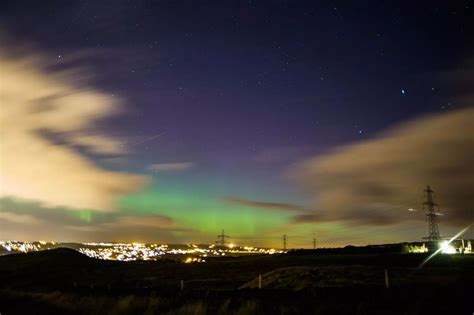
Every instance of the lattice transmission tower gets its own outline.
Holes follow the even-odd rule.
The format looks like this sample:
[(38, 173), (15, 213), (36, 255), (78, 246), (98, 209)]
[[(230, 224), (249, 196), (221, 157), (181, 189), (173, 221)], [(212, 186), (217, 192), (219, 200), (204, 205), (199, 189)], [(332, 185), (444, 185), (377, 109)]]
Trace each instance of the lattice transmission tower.
[(426, 201), (423, 204), (423, 208), (426, 212), (426, 216), (428, 224), (429, 234), (430, 235), (426, 238), (431, 242), (439, 241), (440, 239), (439, 227), (438, 226), (440, 213), (439, 212), (439, 205), (434, 202), (434, 192), (428, 184), (427, 187), (424, 191)]
[(283, 243), (283, 250), (286, 251), (287, 249), (287, 241), (288, 239), (286, 234), (283, 235), (283, 241), (282, 239)]
[(220, 247), (224, 247), (226, 243), (228, 243), (229, 242), (225, 239), (230, 237), (227, 234), (226, 236), (223, 229), (220, 235), (217, 235), (218, 239), (216, 242)]

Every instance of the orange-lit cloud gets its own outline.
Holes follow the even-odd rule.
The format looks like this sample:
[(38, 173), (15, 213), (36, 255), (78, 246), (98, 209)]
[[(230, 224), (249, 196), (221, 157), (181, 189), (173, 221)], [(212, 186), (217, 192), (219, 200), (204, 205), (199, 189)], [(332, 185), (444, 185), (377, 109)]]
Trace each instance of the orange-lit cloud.
[(184, 231), (190, 229), (183, 228), (176, 226), (176, 222), (171, 217), (160, 215), (136, 216), (132, 216), (126, 215), (124, 216), (119, 216), (116, 220), (109, 223), (102, 224), (103, 227), (124, 229), (129, 228), (138, 228), (136, 227), (145, 228), (149, 228), (165, 230), (171, 230), (176, 231), (180, 230)]
[[(301, 164), (292, 174), (314, 200), (314, 208), (318, 210), (308, 212), (295, 218), (299, 222), (324, 222), (331, 221), (350, 222), (360, 224), (393, 224), (414, 219), (424, 220), (422, 208), (423, 190), (428, 184), (436, 191), (437, 200), (444, 215), (441, 220), (445, 224), (464, 226), (474, 220), (474, 211), (470, 205), (473, 193), (474, 181), (474, 165), (471, 160), (474, 155), (474, 108), (470, 107), (456, 111), (424, 117), (398, 126), (374, 139), (342, 147), (324, 155), (313, 158)], [(407, 208), (415, 208), (421, 211), (411, 212)]]
[(41, 201), (49, 205), (106, 211), (114, 210), (115, 197), (138, 190), (146, 183), (147, 179), (139, 175), (107, 170), (99, 166), (77, 147), (81, 147), (92, 153), (122, 153), (121, 146), (117, 141), (98, 132), (96, 127), (99, 121), (120, 112), (120, 101), (87, 84), (88, 77), (81, 69), (74, 68), (58, 71), (51, 70), (51, 65), (43, 58), (37, 57), (33, 58), (22, 55), (14, 57), (3, 50), (0, 55), (0, 67), (3, 77), (0, 87), (1, 108), (0, 113), (0, 196), (11, 196)]
[(37, 218), (31, 215), (25, 214), (18, 214), (11, 212), (7, 212), (4, 211), (0, 212), (0, 222), (3, 224), (13, 224), (30, 225), (34, 225), (38, 224), (43, 223), (43, 220)]
[(86, 241), (126, 241), (135, 240), (151, 242), (160, 241), (170, 241), (179, 242), (177, 235), (188, 237), (197, 236), (196, 231), (178, 224), (173, 218), (162, 215), (147, 215), (137, 216), (125, 214), (120, 212), (100, 212), (82, 211), (83, 216), (77, 209), (58, 207), (50, 207), (38, 201), (24, 200), (13, 198), (0, 198), (0, 239), (36, 240), (40, 239), (81, 242)]

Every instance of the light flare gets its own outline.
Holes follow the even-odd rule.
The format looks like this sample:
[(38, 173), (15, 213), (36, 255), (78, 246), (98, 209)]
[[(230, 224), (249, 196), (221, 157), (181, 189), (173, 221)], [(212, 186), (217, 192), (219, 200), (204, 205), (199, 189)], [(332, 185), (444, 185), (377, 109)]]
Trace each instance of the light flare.
[(448, 241), (443, 242), (443, 246), (441, 246), (432, 254), (423, 261), (420, 265), (417, 270), (421, 269), (423, 266), (438, 254), (443, 251), (443, 248), (448, 248), (453, 241), (465, 233), (473, 224), (472, 222), (471, 224), (466, 227), (459, 232), (455, 235)]

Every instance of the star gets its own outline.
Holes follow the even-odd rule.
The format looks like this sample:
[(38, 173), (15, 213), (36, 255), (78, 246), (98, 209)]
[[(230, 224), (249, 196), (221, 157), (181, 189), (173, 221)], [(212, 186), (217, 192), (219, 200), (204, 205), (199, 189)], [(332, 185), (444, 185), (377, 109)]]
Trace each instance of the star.
[(403, 89), (402, 88), (401, 92), (404, 96), (405, 94), (405, 90)]

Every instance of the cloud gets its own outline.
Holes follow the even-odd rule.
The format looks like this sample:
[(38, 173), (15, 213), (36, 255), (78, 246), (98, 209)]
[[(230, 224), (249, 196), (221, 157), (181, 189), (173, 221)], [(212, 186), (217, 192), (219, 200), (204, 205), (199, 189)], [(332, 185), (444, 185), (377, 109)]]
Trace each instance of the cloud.
[(9, 198), (0, 198), (0, 227), (0, 239), (16, 239), (33, 240), (44, 239), (60, 241), (74, 241), (78, 242), (111, 240), (112, 241), (136, 239), (151, 241), (163, 240), (176, 240), (173, 233), (195, 233), (192, 229), (179, 225), (173, 218), (162, 215), (151, 215), (139, 216), (117, 212), (97, 212), (59, 207), (49, 207), (41, 202)]
[[(122, 236), (122, 233), (126, 230), (142, 230), (143, 233), (146, 230), (154, 230), (158, 229), (162, 232), (166, 231), (169, 232), (179, 232), (192, 231), (191, 229), (184, 227), (178, 226), (176, 222), (173, 218), (166, 216), (158, 215), (134, 216), (130, 215), (117, 215), (109, 221), (86, 225), (70, 225), (67, 227), (74, 229), (83, 231), (107, 233), (116, 237)], [(143, 234), (149, 234), (148, 232)]]
[(30, 225), (39, 224), (43, 222), (43, 221), (31, 215), (22, 214), (18, 214), (11, 212), (6, 212), (2, 211), (1, 213), (0, 211), (0, 222), (6, 223), (9, 224), (14, 223), (18, 223), (24, 225)]
[(472, 88), (473, 84), (474, 72), (474, 57), (472, 57), (459, 64), (456, 68), (440, 73), (439, 76), (440, 83), (448, 87), (449, 88), (445, 89), (450, 91), (450, 99), (452, 94), (457, 96), (454, 98), (456, 106), (472, 106), (474, 103), (474, 92)]
[(49, 205), (70, 207), (74, 209), (85, 208), (106, 211), (113, 210), (115, 197), (139, 190), (148, 180), (140, 175), (107, 170), (99, 166), (79, 148), (86, 148), (89, 153), (123, 153), (117, 140), (102, 134), (98, 130), (99, 122), (120, 112), (121, 106), (120, 100), (88, 85), (89, 75), (77, 67), (70, 67), (64, 70), (52, 70), (56, 67), (40, 56), (29, 57), (22, 53), (2, 51), (0, 53), (0, 68), (5, 79), (0, 86), (0, 102), (2, 106), (0, 113), (1, 126), (0, 131), (0, 196), (12, 196), (41, 201)]
[(429, 184), (436, 192), (437, 201), (440, 205), (440, 210), (445, 214), (441, 219), (442, 224), (462, 226), (474, 221), (474, 214), (471, 205), (474, 183), (474, 165), (471, 160), (474, 155), (474, 108), (471, 107), (443, 114), (426, 116), (400, 125), (374, 139), (342, 147), (326, 154), (303, 162), (296, 168), (291, 170), (291, 174), (312, 198), (314, 210), (294, 218), (298, 222), (307, 222), (344, 221), (359, 224), (393, 224), (413, 220), (424, 220), (423, 211), (411, 212), (406, 209), (410, 208), (421, 209), (423, 200), (423, 189)]
[(175, 222), (172, 218), (165, 216), (160, 215), (138, 216), (134, 216), (126, 215), (124, 216), (119, 216), (115, 221), (108, 223), (103, 224), (102, 226), (113, 227), (133, 227), (156, 228), (165, 229), (170, 230), (181, 229), (175, 226)]
[[(100, 212), (81, 209), (77, 209), (68, 207), (53, 206), (49, 206), (37, 200), (28, 200), (9, 197), (0, 198), (0, 205), (1, 213), (14, 213), (18, 215), (28, 216), (41, 221), (57, 226), (88, 225), (92, 220), (96, 224), (108, 222), (117, 216), (118, 212)], [(31, 232), (35, 232), (33, 229)]]
[(124, 147), (121, 143), (114, 139), (109, 138), (102, 135), (94, 134), (81, 134), (79, 135), (71, 135), (69, 140), (72, 144), (83, 146), (96, 153), (103, 154), (121, 154), (125, 153)]
[(195, 163), (191, 162), (182, 162), (178, 163), (159, 163), (150, 165), (148, 168), (153, 171), (180, 171), (187, 170), (195, 166)]
[(259, 208), (267, 210), (286, 211), (304, 211), (304, 208), (300, 206), (295, 204), (285, 203), (279, 203), (263, 201), (257, 201), (244, 199), (237, 197), (229, 196), (224, 198), (225, 201), (229, 203), (245, 207), (254, 208)]
[(86, 225), (70, 225), (66, 227), (69, 231), (79, 232), (80, 240), (93, 235), (96, 240), (126, 241), (135, 240), (150, 242), (164, 242), (168, 241), (179, 242), (183, 240), (176, 237), (176, 234), (189, 236), (197, 231), (180, 225), (171, 217), (160, 215), (149, 215), (143, 216), (123, 215), (121, 214), (114, 217), (110, 221), (104, 222), (94, 223)]

